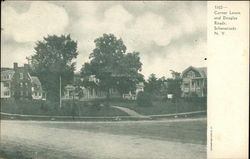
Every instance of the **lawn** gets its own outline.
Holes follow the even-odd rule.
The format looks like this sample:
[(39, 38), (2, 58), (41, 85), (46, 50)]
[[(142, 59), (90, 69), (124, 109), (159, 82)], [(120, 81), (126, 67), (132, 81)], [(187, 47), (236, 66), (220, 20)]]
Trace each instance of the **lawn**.
[(178, 113), (196, 111), (205, 110), (207, 109), (206, 104), (206, 102), (189, 101), (179, 100), (178, 102), (174, 103), (170, 101), (155, 101), (153, 102), (153, 106), (138, 106), (135, 101), (119, 102), (112, 102), (112, 105), (120, 106), (129, 108), (130, 109), (134, 110), (139, 113), (143, 115), (156, 115), (163, 114)]
[(91, 116), (92, 117), (109, 117), (124, 116), (128, 115), (126, 113), (117, 109), (108, 106), (92, 105), (94, 104), (84, 102), (76, 101), (76, 105), (74, 111), (72, 105), (72, 101), (63, 102), (61, 109), (57, 103), (52, 103), (47, 101), (25, 100), (13, 101), (9, 100), (1, 100), (1, 112), (8, 113), (16, 114), (33, 115), (37, 115), (58, 116), (71, 116), (74, 112), (75, 116), (87, 117)]
[(195, 119), (179, 119), (167, 120), (145, 121), (128, 121), (106, 122), (69, 122), (47, 121), (15, 121), (17, 120), (7, 121), (3, 120), (1, 124), (4, 128), (1, 134), (2, 140), (1, 144), (0, 157), (7, 158), (21, 158), (25, 159), (38, 158), (54, 159), (65, 158), (84, 158), (93, 159), (97, 158), (102, 159), (114, 158), (118, 159), (129, 158), (138, 158), (142, 159), (146, 158), (177, 159), (183, 158), (188, 159), (197, 159), (206, 158), (206, 118), (199, 118)]
[(112, 134), (125, 135), (129, 135), (159, 140), (163, 140), (172, 141), (186, 143), (201, 144), (206, 145), (206, 119), (205, 118), (201, 119), (192, 119), (174, 120), (152, 121), (148, 121), (126, 122), (89, 122), (75, 123), (69, 122), (59, 123), (61, 122), (55, 123), (38, 123), (41, 125), (46, 127), (50, 127), (64, 129), (88, 131), (95, 133), (102, 132)]
[[(52, 103), (48, 101), (26, 100), (21, 100), (17, 101), (11, 100), (1, 100), (1, 112), (8, 113), (20, 114), (29, 115), (36, 115), (59, 116), (72, 116), (74, 113), (74, 116), (87, 117), (108, 117), (127, 116), (128, 114), (118, 109), (109, 106), (105, 106), (105, 101), (93, 101), (89, 102), (79, 101), (75, 101), (75, 107), (72, 101), (64, 101), (60, 109), (58, 103)], [(170, 101), (162, 101), (158, 100), (153, 102), (153, 106), (138, 106), (135, 101), (113, 100), (109, 102), (111, 106), (117, 106), (126, 107), (135, 111), (140, 114), (145, 115), (155, 115), (177, 113), (188, 112), (195, 111), (206, 110), (206, 102), (190, 101), (179, 100), (178, 102), (174, 103)]]

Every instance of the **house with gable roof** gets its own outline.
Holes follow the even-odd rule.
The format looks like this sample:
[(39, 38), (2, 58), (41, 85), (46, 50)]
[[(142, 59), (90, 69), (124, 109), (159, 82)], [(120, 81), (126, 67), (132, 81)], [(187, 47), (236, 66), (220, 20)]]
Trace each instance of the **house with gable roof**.
[(11, 84), (12, 78), (14, 74), (14, 70), (12, 69), (2, 69), (1, 67), (1, 82), (0, 80), (1, 86), (1, 99), (6, 99), (11, 97)]
[(40, 80), (39, 81), (38, 77), (34, 76), (31, 76), (31, 87), (32, 95), (32, 99), (36, 99), (41, 100), (43, 99), (43, 101), (46, 97), (46, 95), (42, 88), (42, 86)]
[(9, 68), (1, 68), (1, 99), (7, 99), (13, 97), (16, 99), (41, 99), (45, 100), (46, 96), (45, 92), (42, 90), (42, 86), (40, 81), (38, 77), (32, 76), (30, 76), (28, 66), (26, 63), (23, 67), (19, 67), (17, 63), (13, 63), (13, 69)]
[(182, 80), (181, 91), (182, 89), (182, 97), (188, 97), (193, 96), (202, 97), (206, 97), (207, 95), (207, 68), (205, 67), (196, 67), (190, 66), (182, 72), (181, 76)]

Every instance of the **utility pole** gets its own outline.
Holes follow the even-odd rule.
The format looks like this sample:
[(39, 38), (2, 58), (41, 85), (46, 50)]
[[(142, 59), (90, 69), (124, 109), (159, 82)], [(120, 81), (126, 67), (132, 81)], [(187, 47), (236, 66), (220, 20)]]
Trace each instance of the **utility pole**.
[(59, 91), (60, 91), (59, 94), (59, 99), (60, 109), (62, 105), (61, 96), (61, 76), (60, 74), (59, 81), (60, 86)]

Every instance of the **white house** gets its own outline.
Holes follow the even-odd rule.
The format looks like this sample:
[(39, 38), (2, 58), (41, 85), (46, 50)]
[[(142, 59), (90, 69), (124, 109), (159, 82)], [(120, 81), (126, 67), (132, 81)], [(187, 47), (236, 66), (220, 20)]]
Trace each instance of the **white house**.
[(1, 98), (10, 98), (11, 96), (11, 84), (12, 78), (15, 72), (13, 71), (15, 70), (10, 69), (8, 70), (2, 71), (1, 74)]
[(43, 92), (41, 83), (39, 79), (37, 78), (39, 77), (31, 76), (30, 75), (31, 80), (32, 88), (31, 86), (32, 94), (32, 98), (35, 99), (39, 100), (43, 99)]

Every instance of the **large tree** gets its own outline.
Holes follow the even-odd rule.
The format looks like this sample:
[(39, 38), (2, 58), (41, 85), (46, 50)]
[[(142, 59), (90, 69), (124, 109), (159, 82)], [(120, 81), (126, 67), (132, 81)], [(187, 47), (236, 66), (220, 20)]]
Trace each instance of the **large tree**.
[(149, 75), (148, 79), (145, 84), (145, 91), (149, 93), (154, 97), (159, 96), (161, 92), (162, 83), (164, 82), (163, 79), (163, 78), (158, 79), (155, 74), (150, 74), (150, 77)]
[(90, 55), (90, 62), (83, 65), (81, 72), (82, 76), (87, 80), (90, 75), (94, 75), (99, 80), (98, 83), (92, 84), (87, 82), (88, 86), (96, 86), (100, 89), (107, 92), (107, 98), (109, 98), (109, 90), (112, 88), (117, 89), (121, 94), (133, 89), (135, 89), (135, 84), (139, 81), (143, 79), (143, 77), (140, 73), (142, 64), (140, 61), (139, 52), (126, 53), (126, 47), (123, 42), (121, 38), (117, 39), (113, 34), (103, 34), (103, 36), (98, 38), (94, 41), (95, 43), (95, 48)]
[(77, 49), (77, 42), (71, 39), (70, 35), (65, 36), (65, 35), (58, 36), (54, 35), (49, 35), (43, 38), (43, 40), (36, 43), (35, 50), (35, 54), (31, 58), (31, 64), (34, 75), (38, 76), (41, 81), (43, 88), (47, 93), (47, 98), (52, 101), (58, 101), (59, 97), (60, 78), (61, 78), (62, 88), (69, 82), (72, 80), (74, 73), (75, 67), (75, 63), (71, 61), (76, 58), (78, 54)]
[(171, 94), (174, 94), (174, 96), (176, 100), (180, 98), (181, 96), (181, 83), (182, 85), (181, 73), (171, 70), (172, 78), (168, 78), (167, 81), (168, 89), (167, 87), (167, 92)]

